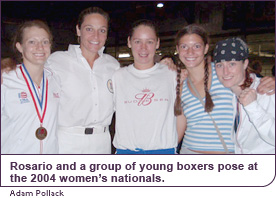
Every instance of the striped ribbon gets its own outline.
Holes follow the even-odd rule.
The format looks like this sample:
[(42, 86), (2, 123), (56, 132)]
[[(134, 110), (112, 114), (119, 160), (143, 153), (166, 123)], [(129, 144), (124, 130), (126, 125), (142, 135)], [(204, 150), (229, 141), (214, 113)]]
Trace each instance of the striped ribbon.
[[(45, 81), (45, 75), (43, 71), (42, 93), (42, 97), (40, 98), (36, 88), (31, 78), (31, 77), (24, 64), (23, 63), (20, 67), (20, 69), (24, 78), (30, 93), (38, 116), (40, 122), (40, 126), (42, 127), (47, 107), (48, 93), (48, 79), (46, 79), (46, 84)], [(40, 154), (44, 153), (43, 152), (43, 143), (41, 139), (40, 141)]]

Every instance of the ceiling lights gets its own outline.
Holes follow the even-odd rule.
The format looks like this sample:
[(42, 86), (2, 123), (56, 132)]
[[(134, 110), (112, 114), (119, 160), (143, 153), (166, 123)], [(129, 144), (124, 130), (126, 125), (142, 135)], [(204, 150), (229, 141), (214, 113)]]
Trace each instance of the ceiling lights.
[(157, 6), (159, 8), (161, 8), (165, 5), (162, 3), (158, 3)]

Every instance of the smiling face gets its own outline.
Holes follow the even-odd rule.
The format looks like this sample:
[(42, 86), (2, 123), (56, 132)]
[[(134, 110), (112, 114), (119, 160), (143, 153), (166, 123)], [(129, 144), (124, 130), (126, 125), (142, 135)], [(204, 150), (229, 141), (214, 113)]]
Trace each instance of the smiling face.
[(100, 14), (96, 13), (86, 15), (83, 22), (80, 28), (78, 25), (76, 26), (77, 34), (80, 38), (80, 43), (81, 49), (83, 54), (87, 54), (88, 55), (92, 53), (93, 54), (97, 54), (100, 49), (104, 46), (107, 38), (108, 28), (108, 22), (106, 18)]
[(16, 43), (16, 47), (18, 51), (22, 54), (23, 59), (23, 63), (26, 65), (34, 65), (43, 66), (50, 54), (51, 50), (50, 36), (49, 35), (43, 28), (39, 28), (39, 27), (34, 26), (32, 27), (28, 27), (24, 29), (21, 43), (19, 42)]
[(136, 27), (135, 28), (131, 37), (128, 37), (128, 47), (131, 48), (134, 59), (134, 64), (136, 68), (145, 69), (147, 69), (153, 66), (154, 66), (154, 58), (156, 50), (157, 49), (159, 48), (159, 38), (157, 38), (155, 30), (152, 27), (144, 25), (140, 25)]
[(204, 57), (205, 55), (208, 51), (209, 45), (207, 44), (205, 45), (202, 39), (199, 35), (195, 34), (184, 34), (180, 39), (177, 46), (176, 46), (179, 56), (180, 59), (184, 65), (188, 68), (199, 66), (199, 65), (204, 64)]
[(243, 84), (245, 77), (245, 71), (248, 65), (248, 59), (244, 60), (246, 61), (228, 61), (216, 63), (215, 67), (216, 69), (217, 75), (220, 81), (225, 87), (229, 88), (233, 91), (241, 89), (240, 86), (241, 85)]

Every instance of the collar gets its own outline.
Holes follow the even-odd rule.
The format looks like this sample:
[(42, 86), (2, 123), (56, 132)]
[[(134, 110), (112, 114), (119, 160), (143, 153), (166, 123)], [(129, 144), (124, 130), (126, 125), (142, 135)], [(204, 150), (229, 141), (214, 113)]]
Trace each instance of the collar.
[(154, 63), (156, 64), (152, 67), (148, 69), (143, 70), (139, 70), (134, 67), (134, 64), (129, 65), (129, 67), (128, 68), (134, 72), (142, 74), (149, 73), (155, 70), (159, 67), (160, 67), (160, 64), (158, 63)]
[(253, 79), (251, 86), (250, 84), (250, 88), (254, 88), (253, 89), (257, 87), (259, 85), (260, 81), (260, 79), (255, 75), (257, 74), (251, 73), (250, 74), (250, 78), (252, 78), (252, 81)]
[[(68, 52), (71, 53), (72, 53), (76, 54), (77, 58), (85, 58), (82, 56), (82, 52), (80, 46), (81, 45), (74, 45), (70, 44), (68, 48)], [(98, 52), (99, 56), (102, 57), (104, 53), (103, 54), (105, 47), (103, 46)]]
[[(52, 77), (53, 75), (53, 73), (51, 69), (47, 67), (44, 67), (44, 73), (46, 78), (48, 79)], [(17, 69), (15, 70), (19, 71), (19, 67), (23, 65), (21, 64), (16, 65)], [(18, 75), (19, 78), (24, 80), (23, 76), (20, 75), (20, 78)]]

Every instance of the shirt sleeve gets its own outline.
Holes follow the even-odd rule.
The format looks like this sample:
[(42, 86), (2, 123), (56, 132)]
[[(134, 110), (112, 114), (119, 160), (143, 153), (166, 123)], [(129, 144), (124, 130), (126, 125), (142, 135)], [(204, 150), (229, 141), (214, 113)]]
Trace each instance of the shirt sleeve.
[(257, 100), (246, 106), (244, 108), (248, 116), (250, 121), (254, 126), (262, 139), (266, 142), (274, 146), (275, 146), (275, 95), (270, 96), (264, 95), (261, 100)]

